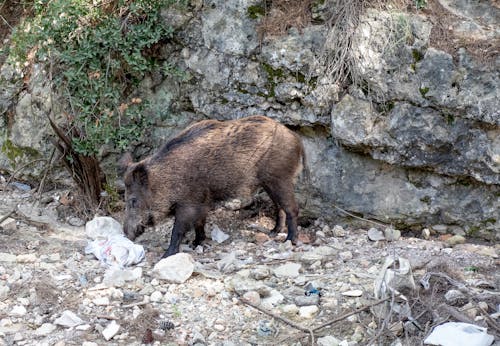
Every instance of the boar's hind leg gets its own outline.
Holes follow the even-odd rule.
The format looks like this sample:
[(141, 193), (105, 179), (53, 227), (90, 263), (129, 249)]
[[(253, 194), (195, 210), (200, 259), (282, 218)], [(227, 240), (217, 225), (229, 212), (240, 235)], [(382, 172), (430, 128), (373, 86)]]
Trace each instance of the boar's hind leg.
[(203, 210), (202, 209), (201, 214), (197, 220), (194, 224), (195, 234), (195, 238), (193, 242), (193, 248), (195, 248), (203, 242), (206, 238), (204, 226), (205, 226), (207, 214), (208, 210)]
[(197, 230), (196, 238), (200, 239), (200, 235), (198, 233), (200, 228), (199, 227), (200, 222), (205, 219), (206, 215), (205, 208), (203, 208), (192, 206), (185, 206), (177, 205), (175, 212), (175, 220), (170, 242), (169, 246), (167, 250), (162, 257), (163, 258), (170, 256), (174, 254), (178, 253), (181, 241), (185, 233), (194, 225)]
[(277, 229), (283, 227), (284, 223), (281, 216), (282, 210), (284, 210), (286, 217), (286, 222), (288, 229), (288, 234), (286, 240), (290, 240), (295, 244), (297, 233), (297, 222), (299, 210), (295, 199), (293, 185), (291, 184), (285, 184), (282, 182), (274, 184), (270, 184), (265, 187), (265, 190), (276, 205), (278, 209), (277, 224), (271, 233), (280, 229)]

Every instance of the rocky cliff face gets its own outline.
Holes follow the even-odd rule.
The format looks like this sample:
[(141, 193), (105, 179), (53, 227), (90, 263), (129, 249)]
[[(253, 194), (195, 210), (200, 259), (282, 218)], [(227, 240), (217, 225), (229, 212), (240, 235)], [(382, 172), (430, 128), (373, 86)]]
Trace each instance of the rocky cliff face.
[[(304, 209), (305, 214), (333, 218), (339, 216), (335, 205), (360, 215), (399, 225), (441, 224), (461, 226), (466, 231), (488, 231), (490, 236), (499, 236), (500, 184), (500, 60), (490, 48), (499, 42), (500, 33), (496, 24), (500, 19), (500, 9), (487, 2), (474, 6), (463, 0), (444, 0), (429, 2), (442, 13), (439, 18), (429, 10), (404, 12), (397, 10), (368, 9), (362, 14), (351, 38), (351, 55), (357, 82), (346, 89), (341, 88), (322, 65), (325, 52), (334, 52), (326, 18), (335, 1), (313, 2), (314, 23), (304, 28), (290, 28), (285, 35), (260, 39), (257, 28), (262, 18), (255, 15), (264, 2), (253, 0), (191, 1), (189, 11), (164, 11), (163, 19), (177, 28), (175, 38), (161, 49), (165, 59), (188, 72), (189, 78), (183, 81), (152, 77), (143, 81), (140, 93), (152, 103), (157, 122), (147, 147), (156, 147), (178, 129), (193, 120), (205, 118), (232, 119), (254, 114), (262, 114), (278, 119), (301, 133), (305, 141), (313, 186), (301, 188), (302, 200), (309, 200)], [(21, 140), (24, 136), (33, 140), (44, 133), (25, 125), (27, 119), (37, 119), (36, 111), (45, 107), (41, 101), (36, 109), (22, 106), (27, 98), (38, 98), (45, 89), (41, 80), (38, 87), (1, 101), (2, 110), (14, 109), (12, 128), (8, 132), (6, 120), (0, 127), (2, 148), (12, 144), (18, 147), (30, 147), (42, 152), (47, 149)], [(0, 90), (3, 95), (12, 94), (13, 85), (4, 78)], [(6, 149), (1, 150), (0, 165), (10, 166)], [(22, 125), (23, 131), (13, 130)]]

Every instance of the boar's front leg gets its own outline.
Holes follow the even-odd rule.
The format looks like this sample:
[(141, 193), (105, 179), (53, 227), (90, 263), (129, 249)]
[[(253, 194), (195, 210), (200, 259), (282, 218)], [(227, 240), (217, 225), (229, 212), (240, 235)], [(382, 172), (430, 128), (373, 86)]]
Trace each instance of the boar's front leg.
[(173, 255), (179, 252), (180, 243), (185, 233), (190, 230), (194, 225), (196, 234), (195, 242), (199, 241), (200, 243), (204, 238), (204, 230), (202, 235), (200, 230), (204, 229), (204, 225), (207, 213), (206, 208), (197, 206), (185, 205), (177, 205), (175, 209), (175, 220), (170, 242), (169, 247), (162, 257), (163, 258)]

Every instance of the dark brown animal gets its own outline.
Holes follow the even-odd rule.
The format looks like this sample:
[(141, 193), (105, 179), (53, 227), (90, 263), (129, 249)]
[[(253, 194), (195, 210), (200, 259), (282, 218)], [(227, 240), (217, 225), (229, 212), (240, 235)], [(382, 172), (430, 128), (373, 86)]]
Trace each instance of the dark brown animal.
[(215, 202), (237, 197), (248, 197), (261, 187), (267, 192), (277, 208), (276, 226), (272, 231), (273, 236), (285, 226), (285, 218), (288, 229), (287, 240), (295, 241), (297, 233), (298, 206), (294, 196), (294, 183), (305, 160), (303, 146), (299, 137), (280, 123), (263, 116), (252, 116), (238, 120), (226, 121), (206, 120), (193, 124), (163, 146), (158, 153), (134, 164), (130, 154), (125, 155), (121, 162), (124, 173), (126, 208), (126, 216), (124, 224), (125, 234), (132, 240), (143, 232), (145, 226), (153, 224), (170, 213), (174, 213), (175, 221), (169, 246), (163, 258), (178, 252), (182, 236), (192, 227), (195, 231), (194, 246), (199, 245), (205, 238), (204, 227), (207, 215)]

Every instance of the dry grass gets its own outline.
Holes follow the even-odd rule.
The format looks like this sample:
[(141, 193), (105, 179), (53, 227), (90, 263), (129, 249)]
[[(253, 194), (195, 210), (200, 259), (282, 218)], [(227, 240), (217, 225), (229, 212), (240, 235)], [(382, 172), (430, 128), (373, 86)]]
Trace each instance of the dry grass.
[(290, 28), (296, 28), (300, 30), (311, 24), (311, 10), (312, 0), (273, 0), (270, 6), (266, 5), (265, 12), (265, 16), (259, 24), (257, 28), (258, 35), (261, 40), (262, 39), (285, 35)]

